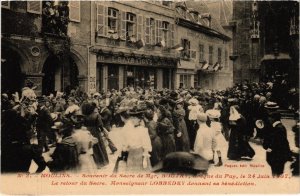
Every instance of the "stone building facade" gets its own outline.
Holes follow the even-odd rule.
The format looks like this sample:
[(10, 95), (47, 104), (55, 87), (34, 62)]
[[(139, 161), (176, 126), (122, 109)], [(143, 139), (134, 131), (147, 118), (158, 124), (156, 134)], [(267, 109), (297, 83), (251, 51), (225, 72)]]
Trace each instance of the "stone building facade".
[(92, 23), (93, 27), (96, 31), (92, 32), (93, 46), (90, 51), (91, 69), (89, 73), (91, 89), (96, 91), (110, 89), (120, 89), (127, 87), (155, 88), (159, 89), (166, 88), (174, 88), (173, 77), (174, 70), (176, 69), (177, 58), (175, 52), (172, 46), (174, 46), (175, 28), (173, 13), (173, 6), (170, 1), (166, 3), (146, 1), (140, 2), (109, 1), (105, 2), (91, 2), (94, 7)]
[(208, 2), (195, 2), (189, 1), (189, 2), (177, 4), (176, 10), (176, 19), (177, 27), (176, 25), (177, 42), (182, 44), (183, 49), (180, 55), (180, 61), (178, 64), (175, 79), (176, 77), (176, 88), (181, 87), (199, 87), (207, 89), (223, 89), (232, 86), (232, 62), (228, 59), (232, 49), (232, 44), (230, 34), (231, 33), (230, 28), (227, 33), (226, 31), (219, 22), (218, 16), (211, 11), (207, 5)]
[(286, 78), (293, 84), (298, 84), (299, 76), (299, 24), (299, 2), (295, 1), (233, 1), (233, 12), (232, 25), (234, 26), (233, 37), (233, 49), (236, 59), (234, 62), (234, 82), (240, 82), (244, 80), (256, 81), (264, 80), (272, 75), (290, 76)]
[[(38, 1), (1, 1), (2, 21), (1, 25), (2, 29), (1, 34), (1, 71), (2, 75), (1, 80), (2, 88), (2, 92), (12, 93), (21, 89), (29, 79), (37, 85), (37, 94), (48, 94), (57, 91), (67, 90), (79, 85), (82, 89), (87, 89), (87, 71), (88, 52), (87, 47), (90, 42), (90, 37), (85, 35), (90, 34), (89, 22), (90, 18), (89, 14), (90, 8), (90, 2), (71, 2), (67, 5), (57, 4)], [(70, 22), (66, 22), (63, 17), (69, 17), (65, 15), (69, 13)], [(53, 23), (60, 24), (60, 28), (54, 27)], [(87, 14), (80, 14), (80, 10)]]

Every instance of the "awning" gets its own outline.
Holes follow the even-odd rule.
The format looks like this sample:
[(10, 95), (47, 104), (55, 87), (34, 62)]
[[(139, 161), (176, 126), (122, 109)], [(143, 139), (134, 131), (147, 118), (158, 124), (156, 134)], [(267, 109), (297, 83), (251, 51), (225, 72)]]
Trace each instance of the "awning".
[(291, 60), (291, 58), (289, 54), (287, 53), (279, 53), (278, 56), (276, 56), (273, 54), (268, 54), (264, 55), (264, 56), (261, 61), (262, 62), (267, 61), (282, 60)]

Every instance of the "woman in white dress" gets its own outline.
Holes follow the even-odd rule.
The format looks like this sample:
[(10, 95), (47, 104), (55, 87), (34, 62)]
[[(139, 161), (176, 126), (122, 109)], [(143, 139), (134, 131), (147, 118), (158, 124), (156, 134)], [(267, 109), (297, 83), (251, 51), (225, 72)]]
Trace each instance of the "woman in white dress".
[(78, 151), (79, 167), (79, 172), (84, 173), (92, 173), (97, 172), (97, 167), (93, 157), (93, 145), (97, 143), (98, 139), (92, 136), (90, 132), (86, 127), (82, 127), (84, 121), (83, 116), (80, 112), (78, 112), (70, 117), (73, 122), (75, 127), (74, 128), (74, 132), (72, 135), (73, 138), (76, 143), (77, 151)]
[(122, 151), (120, 154), (119, 159), (126, 160), (126, 166), (123, 172), (143, 172), (143, 171), (147, 172), (151, 171), (150, 157), (150, 153), (152, 150), (151, 142), (148, 130), (144, 125), (143, 121), (143, 117), (144, 111), (140, 110), (135, 107), (133, 110), (125, 111), (120, 114), (122, 119), (125, 123), (124, 127), (120, 129), (122, 136)]
[(195, 141), (194, 148), (194, 152), (207, 160), (211, 163), (214, 163), (213, 158), (213, 154), (215, 149), (216, 143), (215, 134), (211, 127), (208, 126), (207, 123), (208, 118), (206, 114), (204, 113), (199, 113), (197, 116), (197, 122), (199, 125), (199, 129), (198, 129)]

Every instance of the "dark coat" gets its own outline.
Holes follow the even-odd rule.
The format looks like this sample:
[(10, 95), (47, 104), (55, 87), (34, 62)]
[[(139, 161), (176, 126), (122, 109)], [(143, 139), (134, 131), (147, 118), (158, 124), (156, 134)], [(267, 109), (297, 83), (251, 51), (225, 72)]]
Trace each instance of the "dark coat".
[[(185, 115), (185, 112), (183, 108), (182, 110), (174, 110), (174, 112), (173, 112), (175, 120), (174, 119), (175, 131), (176, 151), (182, 151), (189, 152), (190, 148), (190, 144), (188, 132), (186, 123), (184, 119)], [(179, 133), (181, 133), (181, 137), (177, 137), (178, 132)]]
[(271, 152), (267, 152), (267, 161), (271, 163), (274, 162), (280, 162), (284, 163), (289, 160), (290, 160), (291, 156), (291, 152), (289, 147), (289, 143), (287, 139), (287, 133), (285, 128), (282, 124), (281, 122), (274, 127), (269, 127), (269, 130), (264, 140), (263, 146), (265, 150), (266, 149), (270, 148), (272, 150)]
[(79, 162), (78, 157), (78, 153), (76, 148), (76, 144), (72, 137), (70, 136), (65, 138), (59, 143), (57, 145), (54, 152), (51, 156), (52, 156), (53, 161), (48, 162), (47, 165), (49, 168), (51, 172), (70, 171), (77, 171), (78, 169)]
[(88, 116), (87, 115), (84, 124), (94, 137), (98, 139), (98, 143), (94, 145), (93, 146), (93, 155), (96, 165), (97, 163), (98, 168), (100, 168), (108, 164), (109, 162), (105, 144), (102, 137), (103, 125), (103, 123), (101, 117), (99, 113), (94, 112)]
[(169, 118), (165, 117), (161, 119), (158, 119), (157, 126), (157, 131), (162, 141), (163, 145), (163, 156), (165, 157), (168, 153), (176, 151), (174, 133), (174, 127), (171, 120)]
[(162, 142), (161, 138), (157, 135), (157, 123), (152, 120), (146, 123), (146, 127), (148, 128), (149, 135), (151, 140), (152, 150), (150, 159), (151, 163), (152, 166), (156, 165), (158, 162), (162, 160), (162, 151), (163, 145), (162, 147)]
[(99, 110), (101, 111), (100, 114), (102, 119), (103, 125), (103, 126), (107, 131), (111, 131), (111, 127), (112, 115), (111, 111), (107, 108), (106, 107), (103, 111)]
[(42, 132), (47, 132), (51, 131), (51, 127), (53, 123), (53, 121), (51, 117), (50, 112), (46, 107), (42, 107), (44, 108), (38, 110), (37, 113), (38, 113), (38, 117), (36, 123), (36, 128), (39, 133), (39, 131)]

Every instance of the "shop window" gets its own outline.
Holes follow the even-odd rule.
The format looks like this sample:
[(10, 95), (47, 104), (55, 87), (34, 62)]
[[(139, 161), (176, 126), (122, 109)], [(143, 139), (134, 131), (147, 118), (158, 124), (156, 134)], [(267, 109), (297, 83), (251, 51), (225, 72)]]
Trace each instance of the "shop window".
[(209, 46), (209, 64), (212, 65), (213, 63), (213, 46)]
[(119, 67), (117, 66), (108, 66), (108, 89), (119, 89)]
[(112, 8), (108, 8), (108, 30), (110, 31), (117, 32), (118, 22), (118, 10)]
[(191, 86), (191, 75), (180, 75), (180, 82), (179, 84), (180, 88), (190, 88)]

